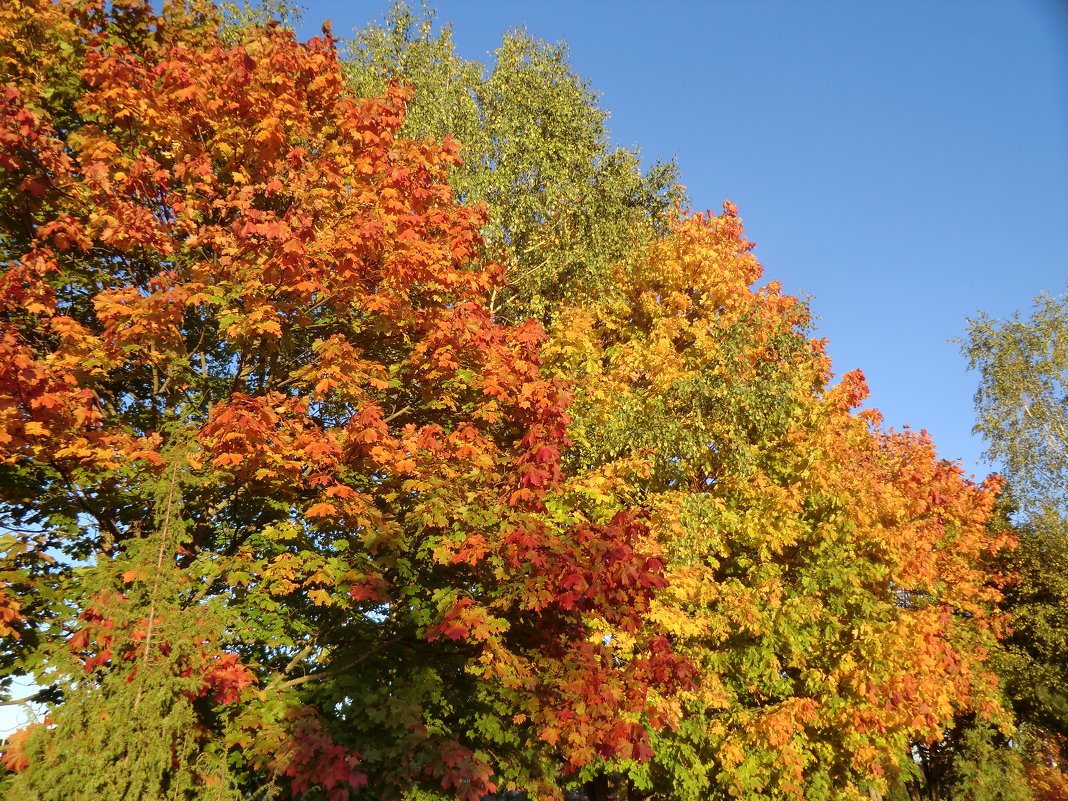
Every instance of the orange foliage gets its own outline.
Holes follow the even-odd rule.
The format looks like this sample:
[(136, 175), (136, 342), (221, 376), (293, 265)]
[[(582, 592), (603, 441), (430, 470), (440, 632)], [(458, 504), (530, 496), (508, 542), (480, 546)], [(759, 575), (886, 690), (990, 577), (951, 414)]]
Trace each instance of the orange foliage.
[[(700, 750), (702, 765), (717, 765), (716, 787), (739, 795), (776, 789), (799, 799), (813, 783), (827, 782), (852, 793), (860, 780), (876, 781), (912, 740), (938, 740), (956, 713), (974, 711), (1004, 723), (994, 676), (985, 661), (1004, 623), (990, 611), (1001, 595), (985, 564), (1012, 539), (991, 534), (988, 525), (1000, 481), (995, 477), (978, 486), (964, 477), (959, 466), (938, 458), (927, 433), (883, 431), (876, 411), (857, 409), (868, 393), (860, 372), (847, 373), (834, 387), (823, 342), (806, 337), (807, 309), (773, 283), (754, 290), (761, 271), (731, 203), (718, 218), (695, 215), (618, 274), (622, 297), (563, 315), (546, 352), (559, 373), (577, 375), (574, 438), (580, 445), (580, 459), (596, 468), (575, 480), (592, 498), (640, 502), (649, 513), (651, 532), (665, 552), (668, 582), (648, 620), (698, 666), (695, 717), (678, 735), (661, 734), (662, 754), (678, 754), (675, 737)], [(664, 756), (662, 771), (692, 785), (691, 768)], [(675, 708), (674, 721), (686, 722), (685, 706)]]
[[(602, 521), (569, 515), (561, 463), (568, 446), (568, 392), (541, 372), (542, 327), (533, 322), (508, 326), (491, 316), (486, 298), (502, 282), (502, 269), (482, 259), (482, 210), (457, 206), (444, 179), (460, 145), (407, 140), (398, 134), (411, 91), (394, 85), (380, 98), (358, 99), (347, 91), (334, 41), (327, 35), (302, 44), (279, 26), (249, 28), (224, 39), (216, 10), (208, 3), (166, 4), (160, 14), (144, 0), (20, 0), (0, 7), (0, 29), (17, 43), (0, 51), (8, 78), (0, 106), (0, 188), (8, 211), (2, 231), (9, 258), (0, 280), (0, 460), (18, 476), (20, 492), (77, 524), (57, 544), (65, 553), (95, 560), (77, 575), (77, 610), (63, 605), (47, 576), (33, 588), (67, 632), (69, 651), (91, 676), (135, 670), (180, 644), (165, 634), (171, 620), (195, 620), (198, 606), (243, 624), (197, 632), (193, 643), (210, 643), (180, 665), (179, 677), (202, 676), (197, 708), (252, 704), (250, 686), (296, 710), (288, 723), (265, 713), (244, 734), (288, 756), (257, 764), (288, 778), (295, 794), (317, 781), (340, 800), (373, 769), (383, 787), (428, 783), (468, 797), (493, 790), (492, 776), (514, 758), (540, 776), (547, 731), (559, 732), (551, 756), (575, 769), (601, 756), (647, 755), (648, 690), (684, 684), (689, 676), (663, 637), (642, 633), (632, 659), (619, 660), (597, 634), (601, 621), (636, 634), (664, 577), (638, 516), (618, 508)], [(324, 684), (348, 681), (344, 731), (375, 743), (373, 766), (327, 734), (339, 714), (298, 671)], [(366, 733), (351, 723), (374, 719), (385, 703), (398, 711)], [(478, 690), (458, 704), (426, 675), (445, 685)], [(202, 712), (206, 728), (239, 711)], [(483, 736), (489, 709), (500, 734)]]

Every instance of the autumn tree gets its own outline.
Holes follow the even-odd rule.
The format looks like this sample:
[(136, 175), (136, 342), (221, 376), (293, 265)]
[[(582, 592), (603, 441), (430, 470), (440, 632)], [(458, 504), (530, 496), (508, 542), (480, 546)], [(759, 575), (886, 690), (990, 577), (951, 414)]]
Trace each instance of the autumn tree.
[[(926, 433), (884, 431), (877, 412), (858, 408), (867, 391), (860, 373), (848, 373), (834, 385), (823, 342), (809, 337), (807, 308), (772, 283), (756, 289), (761, 271), (732, 204), (719, 217), (693, 216), (642, 256), (618, 265), (613, 279), (621, 295), (560, 313), (545, 350), (548, 365), (575, 380), (571, 452), (564, 466), (609, 509), (621, 502), (647, 511), (651, 535), (664, 554), (669, 580), (648, 617), (648, 627), (667, 634), (698, 670), (696, 692), (670, 701), (648, 765), (616, 761), (597, 768), (617, 778), (617, 792), (665, 798), (846, 799), (886, 789), (886, 777), (904, 768), (910, 741), (936, 742), (957, 714), (969, 713), (1006, 725), (986, 655), (995, 646), (1000, 624), (991, 607), (999, 596), (985, 563), (1011, 541), (988, 526), (998, 482), (976, 485), (964, 477), (959, 466), (938, 458)], [(629, 640), (616, 636), (617, 653), (628, 653)]]
[[(51, 724), (24, 730), (4, 748), (5, 791), (10, 798), (101, 798), (386, 797), (415, 793), (470, 799), (505, 786), (558, 794), (563, 774), (602, 758), (647, 759), (648, 725), (660, 719), (659, 700), (689, 676), (664, 636), (641, 625), (664, 575), (643, 519), (623, 503), (588, 505), (591, 486), (565, 477), (569, 393), (539, 367), (543, 331), (535, 321), (508, 325), (492, 313), (507, 271), (483, 258), (481, 210), (458, 205), (444, 177), (459, 164), (455, 141), (426, 142), (400, 135), (412, 90), (390, 83), (375, 100), (350, 92), (330, 36), (300, 44), (279, 25), (223, 26), (216, 8), (202, 2), (166, 3), (160, 13), (146, 0), (18, 0), (0, 6), (0, 249), (0, 512), (3, 516), (0, 607), (4, 675), (34, 677)], [(611, 645), (614, 632), (628, 637), (625, 653)]]

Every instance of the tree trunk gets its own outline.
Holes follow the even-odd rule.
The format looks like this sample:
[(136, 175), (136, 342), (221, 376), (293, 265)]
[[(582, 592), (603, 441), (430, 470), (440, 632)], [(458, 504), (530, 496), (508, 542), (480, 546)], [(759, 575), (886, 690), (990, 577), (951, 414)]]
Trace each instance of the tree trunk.
[(611, 801), (610, 784), (607, 776), (601, 774), (584, 784), (587, 801)]

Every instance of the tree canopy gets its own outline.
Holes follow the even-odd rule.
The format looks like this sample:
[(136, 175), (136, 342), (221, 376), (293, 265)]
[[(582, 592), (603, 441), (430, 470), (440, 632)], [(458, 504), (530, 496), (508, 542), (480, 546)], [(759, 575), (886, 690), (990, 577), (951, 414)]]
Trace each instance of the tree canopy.
[(301, 45), (279, 26), (249, 28), (236, 44), (220, 39), (220, 21), (210, 5), (167, 6), (159, 17), (148, 3), (41, 2), (5, 6), (0, 27), (17, 48), (4, 53), (2, 358), (5, 558), (7, 629), (12, 641), (7, 672), (31, 672), (55, 699), (54, 726), (36, 728), (6, 759), (21, 771), (10, 788), (15, 797), (181, 797), (281, 782), (296, 796), (315, 784), (338, 800), (370, 779), (377, 794), (428, 784), (466, 799), (494, 790), (496, 775), (555, 786), (546, 753), (573, 767), (642, 746), (648, 687), (668, 688), (686, 676), (663, 637), (650, 636), (623, 662), (592, 636), (594, 623), (633, 631), (663, 577), (661, 563), (640, 548), (641, 520), (624, 508), (596, 522), (574, 515), (559, 464), (567, 439), (566, 391), (538, 371), (539, 325), (501, 325), (486, 306), (502, 271), (479, 258), (480, 211), (456, 205), (442, 177), (457, 148), (398, 137), (409, 89), (391, 88), (379, 99), (358, 100), (346, 89), (334, 43), (323, 37)]
[(926, 434), (883, 432), (878, 412), (857, 410), (867, 393), (862, 375), (852, 372), (833, 385), (823, 342), (808, 336), (806, 307), (773, 284), (754, 286), (761, 273), (734, 207), (728, 203), (719, 217), (694, 216), (651, 247), (646, 259), (615, 276), (625, 299), (577, 307), (559, 319), (546, 348), (548, 365), (576, 380), (571, 467), (612, 497), (649, 510), (651, 532), (665, 552), (668, 581), (647, 621), (654, 630), (665, 631), (698, 671), (695, 691), (675, 698), (675, 718), (655, 736), (652, 763), (628, 768), (632, 782), (658, 797), (837, 798), (877, 786), (902, 767), (910, 740), (937, 740), (956, 713), (970, 712), (1004, 724), (994, 675), (983, 663), (1001, 626), (992, 604), (1001, 596), (983, 562), (1009, 544), (1011, 538), (987, 526), (999, 482), (976, 486), (954, 464), (938, 459)]
[(976, 397), (977, 431), (989, 443), (988, 457), (1002, 464), (1004, 474), (1013, 483), (1015, 500), (1027, 517), (1037, 519), (1047, 513), (1062, 513), (1068, 506), (1068, 298), (1043, 295), (1037, 298), (1031, 317), (1025, 320), (1018, 314), (1006, 321), (997, 321), (982, 313), (970, 321), (964, 348), (971, 368), (979, 371), (980, 384)]
[(637, 152), (610, 146), (597, 98), (568, 65), (565, 50), (517, 32), (506, 36), (491, 71), (456, 56), (448, 32), (396, 5), (387, 23), (358, 33), (345, 60), (329, 32), (306, 43), (253, 15), (227, 20), (206, 0), (154, 7), (148, 0), (19, 0), (0, 7), (0, 504), (0, 675), (35, 679), (49, 717), (3, 745), (1, 786), (11, 799), (138, 798), (477, 799), (511, 790), (531, 797), (821, 799), (878, 797), (964, 717), (977, 754), (1011, 728), (991, 659), (1005, 633), (1006, 554), (1015, 538), (994, 511), (1000, 479), (976, 484), (936, 454), (926, 433), (885, 431), (859, 372), (836, 378), (805, 304), (766, 283), (733, 203), (717, 215), (683, 215), (673, 164), (642, 170)]

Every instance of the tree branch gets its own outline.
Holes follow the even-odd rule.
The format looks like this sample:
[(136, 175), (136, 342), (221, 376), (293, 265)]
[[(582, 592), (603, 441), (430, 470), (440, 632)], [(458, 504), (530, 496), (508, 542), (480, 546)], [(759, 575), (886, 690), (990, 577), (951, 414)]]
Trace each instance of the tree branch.
[(15, 706), (34, 701), (38, 698), (45, 694), (46, 690), (43, 689), (28, 696), (18, 699), (14, 699), (6, 701), (0, 701), (0, 707), (9, 706)]

